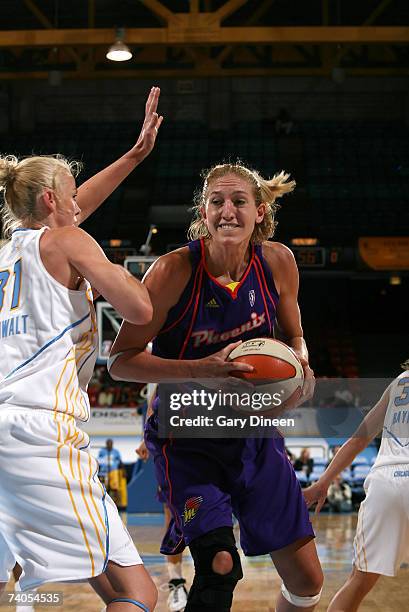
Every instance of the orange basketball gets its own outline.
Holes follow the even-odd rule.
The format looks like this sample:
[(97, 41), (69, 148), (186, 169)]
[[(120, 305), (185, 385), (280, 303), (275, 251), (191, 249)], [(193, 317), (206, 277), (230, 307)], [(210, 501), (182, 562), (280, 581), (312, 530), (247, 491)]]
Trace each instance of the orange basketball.
[[(228, 360), (250, 364), (254, 367), (253, 372), (240, 374), (240, 376), (252, 382), (256, 387), (255, 392), (268, 394), (273, 397), (280, 397), (280, 406), (287, 409), (296, 405), (300, 397), (303, 385), (304, 375), (302, 366), (294, 351), (281, 341), (268, 338), (257, 338), (244, 342), (230, 353)], [(260, 412), (265, 413), (273, 410), (275, 405), (259, 409)]]

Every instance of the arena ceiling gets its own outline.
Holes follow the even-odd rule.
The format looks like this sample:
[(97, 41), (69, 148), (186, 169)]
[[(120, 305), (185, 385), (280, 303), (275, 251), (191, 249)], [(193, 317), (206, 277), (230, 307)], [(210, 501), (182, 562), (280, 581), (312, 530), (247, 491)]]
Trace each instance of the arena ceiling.
[[(65, 78), (85, 79), (104, 78), (173, 77), (275, 75), (310, 75), (327, 76), (337, 69), (349, 75), (409, 75), (409, 25), (407, 0), (175, 0), (1, 0), (2, 17), (0, 36), (0, 79), (48, 78), (51, 73), (62, 73)], [(110, 62), (105, 55), (118, 27), (125, 28), (125, 41), (133, 51), (132, 61), (118, 63)]]

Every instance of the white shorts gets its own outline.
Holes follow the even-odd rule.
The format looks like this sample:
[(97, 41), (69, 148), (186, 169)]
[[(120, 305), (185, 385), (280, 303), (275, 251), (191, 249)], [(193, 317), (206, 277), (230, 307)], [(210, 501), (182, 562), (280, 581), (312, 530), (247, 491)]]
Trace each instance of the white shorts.
[(7, 583), (10, 578), (10, 570), (15, 566), (15, 560), (4, 538), (0, 532), (0, 583), (3, 582)]
[(402, 562), (409, 559), (409, 464), (401, 465), (385, 466), (373, 469), (366, 478), (364, 485), (366, 496), (360, 507), (356, 535), (354, 541), (354, 555), (353, 562), (356, 568), (364, 572), (370, 572), (388, 576), (396, 576)]
[(98, 462), (89, 454), (89, 437), (79, 429), (71, 416), (44, 410), (0, 407), (0, 552), (0, 580), (5, 581), (16, 560), (24, 570), (19, 583), (23, 591), (47, 582), (84, 580), (102, 574), (109, 560), (125, 567), (143, 563), (129, 534), (123, 524), (113, 501), (106, 493), (97, 476)]

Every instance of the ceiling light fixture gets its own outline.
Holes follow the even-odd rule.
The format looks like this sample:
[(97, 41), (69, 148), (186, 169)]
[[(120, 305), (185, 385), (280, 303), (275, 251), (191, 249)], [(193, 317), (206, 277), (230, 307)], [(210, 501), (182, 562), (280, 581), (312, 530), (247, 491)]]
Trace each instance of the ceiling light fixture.
[(120, 62), (130, 60), (132, 57), (132, 53), (129, 48), (124, 41), (125, 33), (124, 28), (118, 28), (116, 32), (116, 38), (115, 42), (111, 45), (106, 55), (106, 58), (112, 61)]

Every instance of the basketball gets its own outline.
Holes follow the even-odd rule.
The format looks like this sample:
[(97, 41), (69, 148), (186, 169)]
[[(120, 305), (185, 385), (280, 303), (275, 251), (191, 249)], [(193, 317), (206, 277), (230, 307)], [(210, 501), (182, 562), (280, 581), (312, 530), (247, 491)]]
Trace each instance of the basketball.
[(249, 364), (254, 367), (254, 371), (250, 373), (241, 373), (240, 377), (250, 381), (256, 386), (256, 392), (268, 394), (273, 398), (280, 398), (280, 402), (262, 408), (257, 411), (265, 413), (273, 410), (279, 406), (287, 409), (295, 406), (300, 398), (304, 379), (304, 375), (302, 366), (294, 351), (281, 341), (268, 338), (257, 338), (244, 342), (230, 353), (228, 360)]

